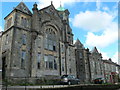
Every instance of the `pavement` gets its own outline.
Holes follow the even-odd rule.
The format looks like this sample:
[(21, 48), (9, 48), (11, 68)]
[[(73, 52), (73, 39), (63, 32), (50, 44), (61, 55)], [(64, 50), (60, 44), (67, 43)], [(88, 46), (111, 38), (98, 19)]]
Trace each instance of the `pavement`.
[(9, 86), (5, 87), (7, 86), (2, 87), (2, 90), (25, 90), (28, 89), (26, 90), (30, 89), (34, 89), (32, 90), (37, 89), (46, 89), (59, 88), (63, 88), (71, 86), (77, 86), (75, 85), (42, 85), (40, 86)]
[(2, 89), (0, 90), (34, 90), (45, 89), (54, 90), (52, 89), (56, 90), (60, 90), (58, 89), (63, 90), (67, 89), (72, 90), (103, 90), (101, 89), (106, 90), (120, 90), (120, 86), (116, 85), (105, 85), (91, 84), (80, 84), (78, 85), (47, 85), (33, 86), (9, 86), (5, 87), (7, 86), (2, 87)]

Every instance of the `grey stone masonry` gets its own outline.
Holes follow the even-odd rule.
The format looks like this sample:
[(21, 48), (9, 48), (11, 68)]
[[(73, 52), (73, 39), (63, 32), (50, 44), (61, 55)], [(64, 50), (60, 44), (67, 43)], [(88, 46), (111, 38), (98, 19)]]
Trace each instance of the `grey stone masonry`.
[[(32, 12), (31, 12), (23, 2), (20, 2), (18, 6), (17, 6), (4, 18), (5, 20), (4, 31), (1, 33), (0, 31), (0, 80), (3, 79), (9, 79), (12, 81), (13, 79), (17, 81), (22, 80), (22, 78), (29, 78), (32, 83), (32, 81), (34, 82), (33, 78), (47, 78), (59, 77), (66, 74), (71, 75), (73, 75), (80, 79), (81, 83), (85, 83), (92, 82), (94, 79), (99, 78), (105, 78), (105, 74), (106, 66), (108, 64), (104, 64), (101, 53), (99, 53), (96, 47), (91, 51), (87, 48), (87, 50), (78, 38), (74, 45), (73, 42), (73, 36), (72, 30), (69, 24), (69, 15), (70, 13), (68, 9), (60, 9), (64, 7), (61, 6), (61, 4), (59, 9), (55, 9), (54, 5), (52, 4), (46, 7), (39, 10), (36, 3), (33, 5)], [(113, 68), (115, 68), (120, 66), (116, 64), (113, 64), (110, 69), (113, 70), (111, 73), (116, 72), (115, 69)], [(114, 76), (118, 74), (118, 71), (119, 71), (120, 74), (120, 69), (119, 67), (117, 73)]]

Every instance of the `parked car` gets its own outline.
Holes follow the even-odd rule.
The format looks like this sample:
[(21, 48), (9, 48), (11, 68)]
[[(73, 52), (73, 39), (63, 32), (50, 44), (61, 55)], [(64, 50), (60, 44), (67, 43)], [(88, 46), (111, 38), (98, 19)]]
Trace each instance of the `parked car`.
[(61, 84), (66, 84), (70, 85), (73, 84), (79, 84), (80, 82), (79, 78), (78, 80), (74, 75), (64, 75), (62, 76), (61, 77)]
[(101, 78), (97, 78), (93, 80), (95, 84), (102, 84), (103, 83), (103, 79)]

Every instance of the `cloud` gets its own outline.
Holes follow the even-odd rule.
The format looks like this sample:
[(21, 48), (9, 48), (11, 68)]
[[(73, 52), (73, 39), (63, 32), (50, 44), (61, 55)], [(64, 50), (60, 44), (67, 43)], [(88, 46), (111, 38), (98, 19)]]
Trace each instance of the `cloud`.
[(110, 58), (106, 52), (101, 52), (103, 59), (107, 59), (108, 60)]
[(120, 52), (119, 55), (117, 51), (113, 56), (112, 59), (112, 61), (118, 64), (118, 54), (120, 57)]
[(101, 4), (100, 0), (97, 0), (96, 3), (97, 10), (99, 10), (101, 6)]
[(73, 18), (69, 18), (69, 22), (71, 22), (72, 24)]
[[(53, 4), (55, 7), (56, 8), (58, 8), (60, 5), (60, 1), (61, 3), (61, 5), (64, 6), (66, 4), (71, 4), (76, 2), (80, 2), (82, 0), (52, 0)], [(43, 8), (51, 4), (51, 0), (37, 0), (39, 1), (38, 6), (39, 9)]]
[(105, 59), (107, 59), (107, 61), (110, 57), (109, 58), (108, 53), (102, 51), (97, 47), (98, 52), (102, 54), (102, 58)]
[(118, 54), (118, 63), (120, 66), (120, 51)]
[(2, 27), (0, 25), (0, 32), (3, 31)]
[(76, 40), (73, 40), (73, 44), (75, 44)]
[(86, 34), (86, 39), (85, 44), (89, 46), (93, 46), (91, 47), (96, 46), (102, 48), (107, 46), (117, 41), (118, 39), (118, 30), (117, 32), (118, 28), (116, 23), (111, 23), (111, 26), (107, 27), (103, 32), (101, 35), (95, 35), (94, 33), (90, 32), (88, 32), (87, 36)]
[[(73, 3), (80, 2), (86, 2), (84, 3), (92, 2), (96, 2), (97, 1), (97, 5), (98, 9), (100, 8), (101, 4), (101, 2), (118, 2), (118, 0), (39, 0), (35, 0), (38, 1), (38, 8), (40, 9), (45, 7), (51, 4), (51, 1), (52, 1), (54, 6), (56, 7), (54, 8), (58, 8), (60, 5), (60, 1), (63, 7), (65, 4), (69, 4), (72, 5)], [(28, 2), (29, 1), (31, 0), (24, 0)]]
[[(104, 52), (99, 49), (99, 48), (97, 48), (98, 52), (101, 53), (104, 60), (108, 60), (109, 58), (111, 58), (113, 62), (117, 63), (118, 64), (118, 57), (120, 57), (120, 52), (119, 53), (117, 52), (111, 56), (109, 56), (107, 52)], [(119, 56), (118, 56), (119, 55)], [(119, 62), (120, 63), (120, 62)]]
[(2, 27), (0, 25), (0, 37), (2, 35), (2, 31), (3, 31)]
[[(112, 12), (111, 10), (110, 12), (108, 7), (103, 8), (101, 8), (105, 10), (103, 11), (98, 10), (100, 9), (100, 2), (96, 2), (97, 10), (95, 11), (89, 11), (81, 12), (75, 15), (75, 17), (71, 20), (73, 20), (72, 25), (73, 23), (73, 26), (78, 28), (81, 29), (88, 31), (87, 36), (86, 34), (86, 38), (85, 45), (87, 46), (94, 47), (94, 46), (102, 48), (107, 46), (117, 41), (118, 39), (118, 23), (114, 21), (116, 18), (117, 17), (115, 13), (117, 11)], [(95, 32), (99, 33), (100, 31), (102, 34), (97, 35)], [(105, 11), (107, 10), (108, 12)]]
[[(118, 65), (118, 52), (116, 52), (111, 58), (113, 62), (117, 63)], [(107, 59), (108, 60), (110, 58), (106, 52), (101, 52), (102, 54), (103, 59)], [(120, 57), (120, 52), (119, 55)]]
[[(80, 14), (75, 15), (74, 19), (73, 20), (73, 26), (84, 29), (85, 30), (93, 32), (97, 32), (104, 29), (104, 28), (108, 27), (114, 18), (113, 16), (105, 12), (99, 11), (87, 11), (83, 12), (78, 13)], [(103, 22), (104, 19), (104, 24)]]
[(101, 8), (105, 11), (109, 11), (109, 9), (110, 8), (106, 7)]
[[(65, 1), (72, 1), (73, 2), (74, 1), (74, 2), (96, 2), (96, 0), (65, 0)], [(21, 0), (1, 0), (1, 2), (21, 2)], [(101, 2), (118, 2), (118, 0), (101, 0)], [(42, 1), (42, 0), (23, 0), (24, 2), (37, 2), (37, 1)], [(54, 0), (47, 0), (47, 1), (54, 1)], [(63, 1), (63, 0), (60, 0)], [(44, 1), (44, 0), (43, 1)], [(57, 1), (57, 0), (56, 0)]]

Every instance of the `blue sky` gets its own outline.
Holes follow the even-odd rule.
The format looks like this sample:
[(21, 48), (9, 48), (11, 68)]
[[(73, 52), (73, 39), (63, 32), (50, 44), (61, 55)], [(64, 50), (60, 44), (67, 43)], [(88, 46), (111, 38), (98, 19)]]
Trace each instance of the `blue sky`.
[[(82, 2), (79, 0), (61, 0), (61, 3), (64, 8), (69, 10), (70, 14), (69, 19), (70, 17), (70, 25), (74, 34), (74, 41), (78, 38), (84, 44), (85, 48), (89, 48), (91, 51), (94, 46), (96, 46), (97, 47), (99, 52), (102, 53), (104, 59), (112, 58), (114, 62), (118, 62), (118, 3), (116, 2), (101, 2), (97, 0), (97, 3), (96, 1), (92, 2)], [(18, 0), (18, 2), (1, 2), (0, 5), (2, 9), (0, 9), (2, 13), (0, 17), (1, 22), (0, 23), (0, 29), (3, 30), (4, 26), (4, 17), (8, 15), (13, 9), (13, 7), (16, 7), (19, 3), (20, 1)], [(39, 0), (35, 2), (37, 2), (38, 6), (39, 9), (47, 6), (51, 4), (51, 0)], [(32, 11), (32, 8), (35, 1), (33, 2), (25, 2), (25, 3), (30, 10)], [(57, 8), (60, 6), (60, 1), (58, 0), (52, 0), (54, 5), (56, 9)], [(22, 0), (24, 1), (26, 0)]]

